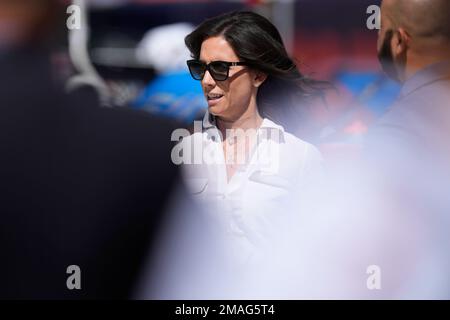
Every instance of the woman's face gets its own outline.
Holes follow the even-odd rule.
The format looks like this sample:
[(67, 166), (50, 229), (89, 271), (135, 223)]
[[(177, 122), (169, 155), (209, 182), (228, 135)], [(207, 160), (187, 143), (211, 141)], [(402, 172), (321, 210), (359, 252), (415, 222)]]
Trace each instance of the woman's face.
[[(232, 121), (237, 119), (250, 108), (256, 109), (256, 97), (257, 89), (262, 82), (260, 80), (261, 76), (245, 66), (231, 66), (229, 72), (229, 78), (224, 81), (215, 81), (207, 70), (201, 83), (204, 93), (208, 103), (208, 108), (210, 113), (224, 120)], [(217, 37), (212, 37), (207, 39), (202, 43), (200, 55), (200, 60), (208, 64), (213, 61), (239, 62), (239, 59), (231, 46), (222, 36)]]

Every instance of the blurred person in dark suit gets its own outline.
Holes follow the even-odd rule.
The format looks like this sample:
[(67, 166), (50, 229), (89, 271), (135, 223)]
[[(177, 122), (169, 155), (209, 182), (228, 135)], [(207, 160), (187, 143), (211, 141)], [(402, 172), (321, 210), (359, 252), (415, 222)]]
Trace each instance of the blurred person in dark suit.
[(378, 49), (381, 64), (386, 73), (392, 78), (402, 83), (403, 87), (396, 102), (369, 132), (367, 144), (370, 155), (385, 172), (393, 181), (397, 181), (396, 188), (409, 189), (422, 197), (427, 194), (435, 196), (431, 202), (436, 203), (436, 198), (445, 199), (437, 194), (447, 186), (441, 183), (450, 176), (450, 144), (448, 138), (450, 134), (450, 22), (449, 18), (450, 2), (445, 0), (383, 0), (381, 10), (381, 29), (379, 34)]
[[(378, 42), (378, 54), (382, 66), (387, 75), (403, 85), (398, 99), (370, 130), (366, 142), (366, 154), (369, 165), (368, 170), (377, 175), (372, 182), (377, 185), (378, 191), (375, 196), (382, 208), (380, 210), (396, 219), (400, 218), (407, 223), (398, 225), (397, 232), (409, 241), (422, 237), (420, 244), (400, 247), (398, 257), (407, 252), (413, 253), (407, 267), (416, 270), (416, 274), (412, 277), (419, 286), (411, 286), (410, 290), (417, 294), (411, 297), (430, 298), (448, 298), (450, 294), (450, 279), (447, 271), (450, 266), (448, 226), (450, 225), (450, 201), (448, 197), (450, 186), (450, 97), (450, 2), (446, 0), (383, 0), (381, 8), (381, 26)], [(427, 249), (421, 252), (417, 247), (426, 243)], [(409, 222), (420, 227), (415, 229), (407, 227)]]
[(397, 102), (377, 124), (373, 129), (377, 134), (383, 132), (408, 136), (417, 142), (421, 141), (422, 145), (445, 147), (448, 152), (450, 146), (447, 138), (450, 131), (450, 21), (449, 17), (450, 7), (450, 2), (445, 0), (384, 0), (382, 4), (381, 19), (381, 29), (379, 35), (378, 47), (379, 57), (384, 70), (392, 78), (402, 83), (403, 87)]
[[(171, 144), (170, 139), (171, 125), (148, 115), (125, 110), (100, 108), (94, 91), (80, 91), (69, 95), (64, 92), (62, 84), (55, 80), (50, 59), (52, 29), (65, 28), (65, 24), (55, 25), (59, 1), (45, 0), (0, 0), (0, 179), (0, 299), (73, 299), (130, 298), (143, 261), (152, 250), (152, 241), (157, 231), (177, 180), (177, 172), (170, 159)], [(67, 269), (73, 264), (81, 268), (81, 289), (69, 290), (66, 282), (73, 272)]]

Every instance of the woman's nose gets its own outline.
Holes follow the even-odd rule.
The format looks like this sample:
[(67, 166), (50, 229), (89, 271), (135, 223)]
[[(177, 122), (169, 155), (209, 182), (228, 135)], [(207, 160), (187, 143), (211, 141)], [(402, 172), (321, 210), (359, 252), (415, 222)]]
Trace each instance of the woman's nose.
[(206, 69), (204, 76), (202, 80), (202, 83), (204, 87), (214, 87), (216, 85), (215, 81), (210, 74), (211, 73), (207, 70)]

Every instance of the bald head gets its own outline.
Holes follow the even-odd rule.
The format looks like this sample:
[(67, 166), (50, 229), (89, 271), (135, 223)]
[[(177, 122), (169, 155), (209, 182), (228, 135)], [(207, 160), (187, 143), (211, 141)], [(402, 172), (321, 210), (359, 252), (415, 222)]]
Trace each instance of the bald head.
[(397, 28), (403, 28), (413, 37), (434, 38), (438, 38), (443, 40), (450, 41), (450, 0), (383, 0), (382, 11), (385, 19), (389, 19), (391, 24)]

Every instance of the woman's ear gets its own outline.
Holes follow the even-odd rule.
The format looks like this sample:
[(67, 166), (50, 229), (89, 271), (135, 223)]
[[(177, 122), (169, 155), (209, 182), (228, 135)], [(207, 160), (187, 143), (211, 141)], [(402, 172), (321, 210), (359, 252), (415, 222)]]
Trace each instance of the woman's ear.
[(267, 74), (264, 73), (259, 71), (254, 71), (253, 81), (253, 85), (257, 88), (261, 86), (267, 78)]

